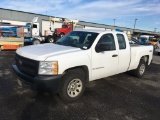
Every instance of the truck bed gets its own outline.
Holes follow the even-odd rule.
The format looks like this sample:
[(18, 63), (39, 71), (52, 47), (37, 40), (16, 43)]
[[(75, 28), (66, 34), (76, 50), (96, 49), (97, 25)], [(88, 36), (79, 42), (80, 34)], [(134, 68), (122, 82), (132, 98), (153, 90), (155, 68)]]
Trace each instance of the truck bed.
[(135, 44), (130, 44), (130, 47), (138, 46), (142, 46), (141, 45)]
[[(148, 56), (149, 58), (147, 65), (148, 64), (149, 65), (152, 59), (153, 53), (153, 46), (151, 45), (143, 45), (134, 44), (130, 45), (131, 47), (131, 61), (130, 65), (129, 70), (136, 69), (139, 63), (139, 59), (140, 60), (142, 56)], [(137, 48), (138, 46), (138, 50)]]
[(153, 46), (149, 44), (148, 45), (144, 45), (134, 44), (130, 44), (130, 47), (134, 47), (147, 46)]

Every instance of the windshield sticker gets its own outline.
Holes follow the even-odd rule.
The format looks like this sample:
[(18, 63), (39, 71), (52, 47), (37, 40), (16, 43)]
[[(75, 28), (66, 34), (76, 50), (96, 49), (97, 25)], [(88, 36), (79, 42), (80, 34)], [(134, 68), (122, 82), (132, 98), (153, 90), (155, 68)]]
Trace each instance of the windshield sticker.
[(84, 45), (83, 49), (87, 49), (86, 45), (85, 47)]

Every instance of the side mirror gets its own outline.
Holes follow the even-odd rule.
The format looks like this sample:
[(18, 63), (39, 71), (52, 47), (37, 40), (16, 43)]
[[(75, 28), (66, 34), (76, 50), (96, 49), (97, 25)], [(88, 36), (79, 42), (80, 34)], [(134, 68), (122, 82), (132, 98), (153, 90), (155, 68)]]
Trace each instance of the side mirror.
[(107, 44), (99, 44), (98, 46), (97, 44), (95, 51), (96, 49), (96, 53), (97, 52), (109, 51), (110, 50), (110, 46)]

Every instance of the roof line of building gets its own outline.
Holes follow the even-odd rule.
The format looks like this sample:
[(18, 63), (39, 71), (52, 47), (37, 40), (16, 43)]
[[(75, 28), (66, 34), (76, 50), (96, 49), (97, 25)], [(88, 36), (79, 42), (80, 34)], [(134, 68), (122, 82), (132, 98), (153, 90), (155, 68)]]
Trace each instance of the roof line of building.
[(56, 16), (51, 16), (47, 15), (34, 13), (30, 12), (28, 12), (17, 10), (12, 9), (0, 8), (0, 9), (5, 10), (7, 10), (19, 12), (31, 14), (44, 16), (49, 17), (54, 17)]
[[(94, 23), (94, 22), (86, 22), (86, 21), (80, 21), (80, 22), (91, 23), (91, 24), (105, 25), (105, 26), (110, 26), (110, 27), (120, 27), (120, 26), (112, 26), (112, 25), (107, 25), (107, 24)], [(132, 28), (123, 27), (123, 28), (126, 28), (126, 29), (132, 29)], [(121, 27), (122, 28), (122, 27)]]
[[(122, 27), (120, 26), (115, 26), (104, 24), (96, 23), (92, 22), (80, 21), (81, 22), (89, 23), (92, 24), (103, 25), (107, 27), (107, 26), (120, 28), (128, 29), (132, 29), (133, 30), (133, 28)], [(153, 32), (155, 31), (151, 31), (139, 29), (134, 29), (135, 30), (144, 31), (149, 32)]]

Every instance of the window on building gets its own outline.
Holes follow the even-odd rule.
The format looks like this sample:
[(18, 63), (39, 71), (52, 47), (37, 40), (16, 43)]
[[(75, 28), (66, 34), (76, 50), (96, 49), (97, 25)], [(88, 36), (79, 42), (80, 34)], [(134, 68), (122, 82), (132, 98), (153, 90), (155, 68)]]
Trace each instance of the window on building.
[(37, 28), (37, 25), (35, 24), (33, 24), (33, 28)]

